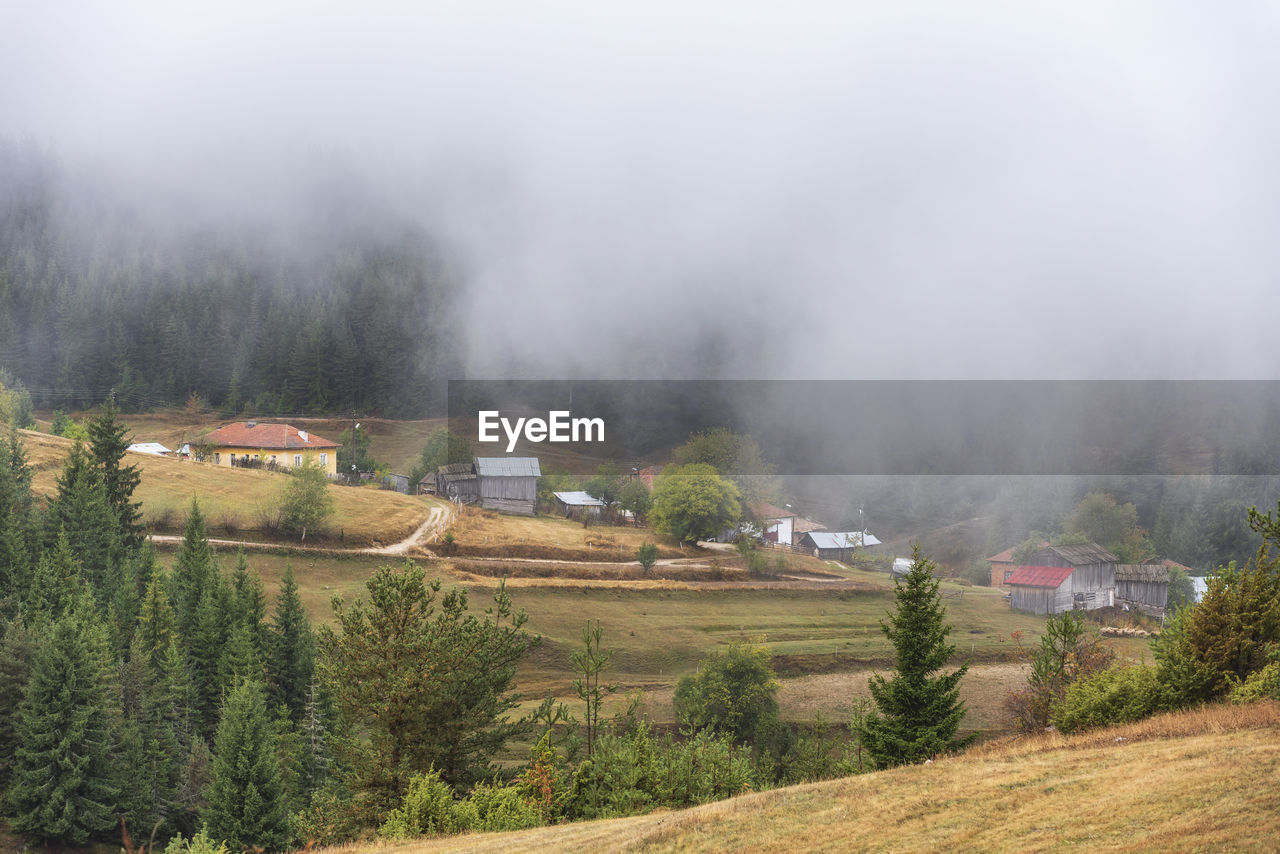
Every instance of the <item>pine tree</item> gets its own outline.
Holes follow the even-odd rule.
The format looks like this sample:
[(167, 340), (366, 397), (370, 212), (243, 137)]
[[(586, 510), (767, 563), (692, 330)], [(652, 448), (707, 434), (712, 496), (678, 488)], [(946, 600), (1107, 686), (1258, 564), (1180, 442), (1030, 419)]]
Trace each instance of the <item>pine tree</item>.
[(41, 639), (19, 713), (14, 773), (7, 797), (14, 816), (11, 828), (28, 837), (78, 846), (114, 828), (118, 787), (110, 759), (113, 742), (112, 724), (119, 714), (112, 711), (110, 692), (104, 689), (106, 643), (90, 621), (72, 613), (54, 622)]
[(213, 751), (212, 780), (206, 790), (207, 805), (201, 814), (212, 838), (226, 841), (235, 850), (258, 848), (268, 851), (282, 851), (290, 842), (290, 831), (278, 758), (275, 728), (267, 713), (263, 690), (259, 682), (250, 679), (240, 682), (228, 695), (218, 728)]
[(129, 443), (125, 426), (116, 421), (117, 411), (113, 397), (108, 399), (101, 415), (90, 421), (87, 425), (91, 443), (91, 453), (104, 485), (108, 505), (117, 521), (119, 537), (126, 548), (133, 549), (141, 547), (146, 530), (141, 523), (141, 502), (131, 502), (132, 495), (142, 479), (137, 465), (120, 466)]
[(61, 531), (52, 548), (44, 550), (37, 565), (27, 597), (24, 615), (27, 625), (34, 628), (60, 619), (80, 596), (87, 591), (82, 577), (79, 562), (72, 552), (66, 532)]
[(973, 740), (953, 738), (966, 711), (958, 696), (958, 684), (968, 669), (967, 663), (948, 674), (934, 675), (948, 661), (956, 648), (945, 640), (950, 631), (938, 593), (939, 583), (933, 576), (935, 564), (923, 556), (918, 543), (914, 545), (911, 569), (895, 588), (896, 610), (881, 627), (895, 647), (897, 668), (889, 679), (875, 673), (868, 684), (877, 709), (865, 718), (861, 740), (878, 768), (921, 762), (937, 754), (955, 750)]
[(276, 701), (286, 706), (295, 722), (301, 719), (314, 671), (314, 640), (309, 622), (302, 604), (291, 566), (287, 565), (282, 579), (270, 630), (270, 645), (269, 670)]
[[(11, 430), (8, 443), (0, 443), (0, 607), (11, 617), (16, 610), (16, 601), (30, 583), (32, 538), (31, 525), (31, 510), (34, 499), (31, 492), (31, 473), (26, 461), (24, 449), (15, 431)], [(4, 601), (10, 597), (10, 604), (6, 606)]]

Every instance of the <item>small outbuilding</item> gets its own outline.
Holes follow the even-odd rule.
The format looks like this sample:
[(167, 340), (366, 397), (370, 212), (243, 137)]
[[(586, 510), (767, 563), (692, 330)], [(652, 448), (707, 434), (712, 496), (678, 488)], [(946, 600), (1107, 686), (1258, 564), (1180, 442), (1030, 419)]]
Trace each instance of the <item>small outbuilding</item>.
[(1167, 603), (1169, 582), (1169, 568), (1161, 565), (1130, 565), (1120, 564), (1115, 567), (1116, 604), (1126, 604), (1149, 614), (1158, 615), (1163, 613)]
[(880, 540), (870, 533), (864, 532), (839, 532), (811, 531), (802, 535), (800, 544), (814, 553), (819, 559), (839, 561), (845, 563), (851, 562), (854, 549), (869, 548), (881, 544)]
[(1070, 567), (1029, 565), (1017, 568), (1005, 581), (1010, 590), (1010, 603), (1012, 608), (1037, 614), (1052, 615), (1074, 610), (1074, 602), (1071, 579), (1074, 570)]
[(467, 504), (474, 504), (479, 499), (478, 480), (473, 464), (469, 462), (448, 464), (438, 467), (436, 475), (436, 494), (446, 499)]
[(605, 506), (603, 501), (583, 491), (552, 492), (557, 511), (561, 513), (567, 518), (575, 518), (580, 519), (587, 516), (598, 517)]
[(761, 526), (762, 531), (761, 538), (769, 542), (791, 545), (792, 540), (793, 524), (797, 518), (796, 514), (790, 511), (765, 502), (756, 502), (749, 505), (749, 509), (756, 520)]

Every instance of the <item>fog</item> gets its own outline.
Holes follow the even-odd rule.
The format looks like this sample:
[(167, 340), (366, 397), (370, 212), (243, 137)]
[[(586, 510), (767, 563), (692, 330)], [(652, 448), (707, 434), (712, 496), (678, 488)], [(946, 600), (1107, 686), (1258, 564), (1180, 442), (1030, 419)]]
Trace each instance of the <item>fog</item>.
[(873, 4), (817, 3), (748, 8), (729, 3), (599, 5), (579, 3), (279, 4), (28, 4), (0, 3), (0, 137), (36, 143), (155, 222), (225, 222), (270, 229), (300, 219), (317, 206), (344, 212), (351, 228), (420, 227), (441, 240), (463, 272), (464, 361), (471, 376), (846, 378), (1278, 378), (1278, 345), (1264, 322), (1279, 309), (1280, 119), (1274, 110), (1280, 13), (1265, 3)]

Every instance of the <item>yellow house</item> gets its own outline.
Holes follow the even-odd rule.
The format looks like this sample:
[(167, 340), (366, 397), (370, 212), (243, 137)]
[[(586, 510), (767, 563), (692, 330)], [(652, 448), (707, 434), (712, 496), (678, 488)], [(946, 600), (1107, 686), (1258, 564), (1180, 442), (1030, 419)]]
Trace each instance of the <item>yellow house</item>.
[(340, 444), (286, 424), (248, 422), (229, 423), (204, 437), (203, 443), (208, 449), (205, 461), (224, 466), (256, 468), (273, 465), (283, 468), (299, 467), (309, 462), (318, 465), (331, 477), (336, 477), (336, 454)]

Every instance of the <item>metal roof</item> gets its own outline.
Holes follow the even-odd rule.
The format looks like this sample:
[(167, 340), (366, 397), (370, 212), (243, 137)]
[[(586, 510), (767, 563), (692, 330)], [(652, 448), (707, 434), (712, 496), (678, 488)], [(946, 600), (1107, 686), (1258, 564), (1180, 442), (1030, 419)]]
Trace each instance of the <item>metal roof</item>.
[(603, 501), (590, 495), (584, 491), (567, 491), (563, 492), (553, 492), (553, 495), (564, 504), (571, 506), (604, 507), (605, 505)]
[(864, 532), (835, 532), (811, 531), (804, 534), (812, 540), (817, 548), (824, 549), (838, 549), (862, 546), (873, 546), (881, 544), (880, 540), (873, 535), (865, 532), (865, 543), (863, 542)]
[(1073, 567), (1022, 566), (1017, 569), (1005, 580), (1005, 584), (1055, 589), (1061, 585), (1074, 571)]
[(152, 455), (166, 455), (172, 453), (168, 448), (161, 444), (156, 442), (144, 442), (130, 444), (125, 450)]
[(492, 477), (541, 477), (539, 462), (536, 457), (476, 457), (475, 462), (477, 475)]

